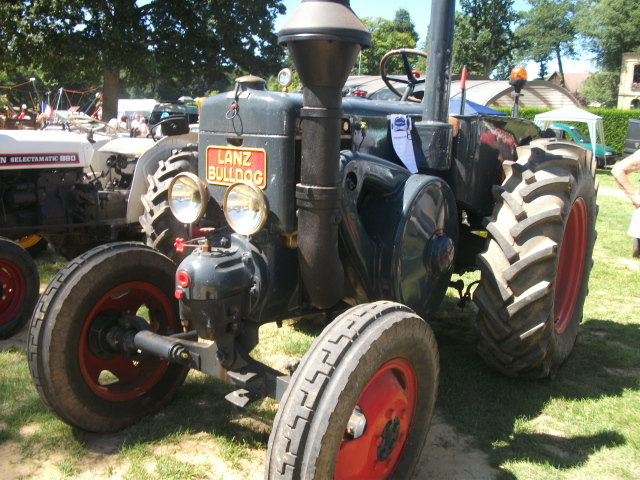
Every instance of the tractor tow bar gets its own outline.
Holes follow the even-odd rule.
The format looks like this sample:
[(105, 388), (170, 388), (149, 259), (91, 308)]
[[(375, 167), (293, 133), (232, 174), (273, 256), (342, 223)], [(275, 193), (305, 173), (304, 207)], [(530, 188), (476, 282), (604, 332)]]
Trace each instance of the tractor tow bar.
[(212, 343), (199, 343), (196, 331), (165, 336), (153, 332), (145, 320), (132, 314), (112, 311), (105, 311), (96, 318), (90, 330), (89, 342), (92, 353), (101, 358), (123, 355), (126, 360), (142, 362), (152, 355), (199, 371), (242, 388), (228, 394), (225, 398), (236, 406), (243, 407), (264, 397), (270, 397), (280, 401), (290, 381), (290, 376), (274, 369), (250, 357), (243, 345), (230, 336), (221, 339), (222, 347), (217, 341)]

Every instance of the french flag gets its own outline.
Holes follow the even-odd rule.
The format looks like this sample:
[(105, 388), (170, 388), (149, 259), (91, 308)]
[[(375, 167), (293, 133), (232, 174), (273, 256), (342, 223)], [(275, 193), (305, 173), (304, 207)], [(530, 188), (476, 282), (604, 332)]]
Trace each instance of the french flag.
[(47, 104), (43, 102), (42, 103), (42, 113), (49, 117), (53, 117), (54, 115), (54, 111), (52, 107)]

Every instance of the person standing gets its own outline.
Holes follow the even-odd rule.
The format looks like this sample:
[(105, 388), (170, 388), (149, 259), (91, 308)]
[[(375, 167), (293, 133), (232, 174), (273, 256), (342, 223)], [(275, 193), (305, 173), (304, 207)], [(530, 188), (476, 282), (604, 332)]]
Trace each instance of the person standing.
[(140, 136), (143, 137), (147, 137), (150, 131), (149, 129), (148, 122), (146, 118), (142, 118), (140, 121), (139, 128)]
[(140, 119), (141, 117), (139, 113), (135, 113), (134, 118), (135, 119), (131, 121), (130, 127), (130, 131), (131, 137), (136, 137), (140, 135)]
[(133, 119), (130, 126), (131, 129), (139, 129), (141, 116), (139, 113), (135, 113), (134, 117), (134, 121)]
[(638, 150), (631, 155), (617, 163), (612, 170), (612, 174), (619, 187), (629, 198), (635, 209), (627, 234), (634, 238), (633, 256), (637, 258), (639, 254), (638, 249), (640, 234), (640, 193), (632, 185), (628, 177), (629, 174), (640, 170), (640, 150)]
[(631, 155), (617, 163), (612, 170), (612, 174), (621, 190), (627, 195), (636, 208), (640, 207), (640, 193), (632, 186), (628, 176), (631, 173), (640, 170), (640, 149)]

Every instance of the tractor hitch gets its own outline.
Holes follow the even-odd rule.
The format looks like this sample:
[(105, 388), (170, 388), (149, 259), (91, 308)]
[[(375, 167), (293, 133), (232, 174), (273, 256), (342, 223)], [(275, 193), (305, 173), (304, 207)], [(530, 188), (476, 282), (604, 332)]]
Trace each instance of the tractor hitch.
[(90, 331), (89, 340), (92, 353), (102, 359), (111, 359), (121, 355), (128, 361), (142, 362), (151, 356), (159, 357), (167, 361), (188, 367), (233, 384), (241, 388), (224, 397), (235, 405), (243, 407), (261, 398), (270, 397), (279, 401), (284, 394), (289, 383), (289, 376), (251, 358), (246, 349), (238, 340), (227, 336), (220, 341), (206, 344), (197, 342), (197, 331), (165, 336), (154, 333), (145, 320), (132, 314), (113, 311), (106, 311), (94, 320)]

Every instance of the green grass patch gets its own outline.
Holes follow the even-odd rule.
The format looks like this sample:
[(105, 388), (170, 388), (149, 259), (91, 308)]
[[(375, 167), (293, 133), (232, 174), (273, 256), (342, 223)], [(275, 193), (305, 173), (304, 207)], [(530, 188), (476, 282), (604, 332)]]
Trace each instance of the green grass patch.
[(49, 283), (58, 272), (61, 269), (66, 265), (67, 261), (62, 257), (58, 255), (52, 250), (50, 245), (46, 250), (42, 251), (35, 260), (40, 277), (40, 283)]

